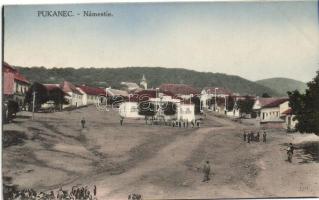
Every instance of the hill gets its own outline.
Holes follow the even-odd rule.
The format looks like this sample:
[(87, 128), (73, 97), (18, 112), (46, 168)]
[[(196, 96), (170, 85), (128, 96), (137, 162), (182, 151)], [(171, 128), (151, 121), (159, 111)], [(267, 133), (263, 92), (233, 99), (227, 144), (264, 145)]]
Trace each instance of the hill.
[(238, 76), (222, 74), (220, 73), (200, 72), (178, 68), (146, 67), (107, 68), (81, 68), (77, 69), (71, 68), (50, 68), (50, 69), (43, 67), (17, 67), (29, 80), (44, 83), (61, 83), (64, 79), (76, 84), (86, 84), (94, 86), (102, 86), (100, 87), (112, 86), (112, 88), (119, 88), (121, 87), (120, 83), (123, 81), (139, 83), (143, 74), (145, 75), (149, 86), (155, 88), (164, 83), (180, 83), (189, 84), (200, 89), (207, 86), (214, 86), (223, 87), (242, 94), (253, 94), (260, 95), (265, 92), (273, 96), (278, 95), (277, 92), (269, 88), (258, 84), (252, 81), (247, 80)]
[(281, 95), (286, 96), (288, 91), (298, 90), (303, 93), (306, 89), (307, 87), (306, 83), (292, 79), (286, 78), (268, 78), (270, 79), (265, 79), (257, 81), (255, 82), (266, 87), (270, 88), (274, 90)]

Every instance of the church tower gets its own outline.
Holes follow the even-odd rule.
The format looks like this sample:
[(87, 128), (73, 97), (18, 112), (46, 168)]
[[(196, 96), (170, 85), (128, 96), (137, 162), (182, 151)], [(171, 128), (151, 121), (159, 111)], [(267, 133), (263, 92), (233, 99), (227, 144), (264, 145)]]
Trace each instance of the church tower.
[(140, 84), (140, 85), (143, 89), (147, 89), (147, 83), (144, 73), (141, 81)]

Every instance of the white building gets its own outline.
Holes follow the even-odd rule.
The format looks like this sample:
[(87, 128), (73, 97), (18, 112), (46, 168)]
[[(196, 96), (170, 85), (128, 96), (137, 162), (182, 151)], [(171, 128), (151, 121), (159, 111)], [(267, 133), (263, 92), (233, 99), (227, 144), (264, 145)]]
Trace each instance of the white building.
[(67, 107), (71, 106), (74, 107), (78, 107), (83, 106), (83, 94), (77, 89), (76, 88), (73, 84), (67, 81), (64, 81), (60, 86), (63, 91), (69, 95), (70, 96), (66, 96), (69, 102), (69, 105), (64, 106)]
[(100, 88), (92, 87), (84, 85), (82, 85), (75, 88), (80, 91), (82, 94), (82, 104), (85, 105), (97, 104), (101, 99), (100, 97), (102, 96), (106, 96), (106, 93), (104, 89)]
[[(164, 93), (158, 93), (154, 90), (145, 90), (146, 92), (141, 91), (132, 101), (122, 103), (119, 108), (119, 112), (120, 116), (124, 117), (135, 118), (144, 118), (144, 116), (138, 114), (138, 102), (134, 100), (139, 99), (143, 101), (150, 102), (154, 104), (157, 110), (155, 117), (155, 119), (164, 119), (165, 121), (176, 120), (181, 120), (190, 121), (188, 122), (195, 120), (195, 108), (194, 104), (184, 104), (180, 99), (176, 99), (169, 95), (165, 95)], [(165, 115), (165, 106), (170, 102), (176, 105), (176, 114), (174, 115)], [(149, 95), (148, 98), (144, 98), (148, 95), (147, 94)], [(142, 96), (143, 98), (138, 98)]]
[(261, 98), (257, 99), (254, 106), (253, 105), (253, 109), (257, 111), (259, 117), (260, 123), (264, 125), (264, 126), (278, 128), (290, 129), (294, 129), (297, 122), (298, 121), (293, 121), (292, 109), (289, 106), (289, 102), (288, 98)]
[[(225, 110), (225, 105), (227, 105), (227, 101), (228, 97), (232, 95), (232, 92), (224, 88), (218, 87), (206, 87), (201, 91), (201, 95), (200, 97), (202, 108), (213, 109), (216, 111), (224, 112)], [(215, 98), (224, 98), (225, 102), (224, 104), (220, 105), (219, 106), (217, 100), (215, 103)]]

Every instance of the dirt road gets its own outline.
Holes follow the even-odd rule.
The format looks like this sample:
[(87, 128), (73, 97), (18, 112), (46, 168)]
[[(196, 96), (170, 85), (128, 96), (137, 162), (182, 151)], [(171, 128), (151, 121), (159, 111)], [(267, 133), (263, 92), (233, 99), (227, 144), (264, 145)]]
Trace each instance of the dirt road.
[[(280, 132), (269, 132), (267, 144), (254, 142), (249, 145), (242, 140), (242, 129), (254, 129), (254, 127), (211, 115), (207, 116), (201, 128), (179, 128), (145, 125), (144, 120), (124, 120), (124, 126), (119, 126), (119, 118), (116, 112), (97, 112), (93, 106), (69, 112), (38, 114), (36, 120), (32, 121), (26, 117), (28, 113), (21, 113), (25, 116), (18, 118), (14, 124), (5, 125), (3, 130), (22, 134), (24, 139), (16, 144), (12, 144), (4, 148), (3, 155), (3, 170), (5, 175), (12, 178), (12, 183), (17, 184), (22, 188), (30, 187), (43, 191), (57, 189), (60, 184), (68, 190), (75, 184), (97, 185), (99, 199), (127, 199), (127, 195), (131, 193), (140, 193), (147, 199), (182, 198), (256, 197), (303, 196), (318, 196), (318, 162), (299, 164), (301, 158), (295, 158), (292, 164), (286, 162), (284, 144), (305, 137), (300, 134), (296, 137)], [(206, 160), (210, 160), (213, 173), (210, 182), (206, 183), (202, 182), (203, 175), (200, 169)], [(79, 122), (82, 117), (87, 118), (87, 125), (86, 129), (81, 129)]]

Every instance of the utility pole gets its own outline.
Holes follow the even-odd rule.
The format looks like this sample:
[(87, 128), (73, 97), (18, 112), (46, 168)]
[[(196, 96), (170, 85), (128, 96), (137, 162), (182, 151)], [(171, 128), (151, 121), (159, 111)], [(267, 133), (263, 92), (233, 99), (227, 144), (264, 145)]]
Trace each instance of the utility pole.
[(34, 120), (34, 116), (35, 106), (35, 96), (36, 92), (34, 90), (33, 92), (33, 100), (32, 113), (32, 120)]
[(214, 111), (216, 111), (217, 102), (216, 98), (217, 100), (217, 89), (219, 88), (215, 88), (215, 100)]

